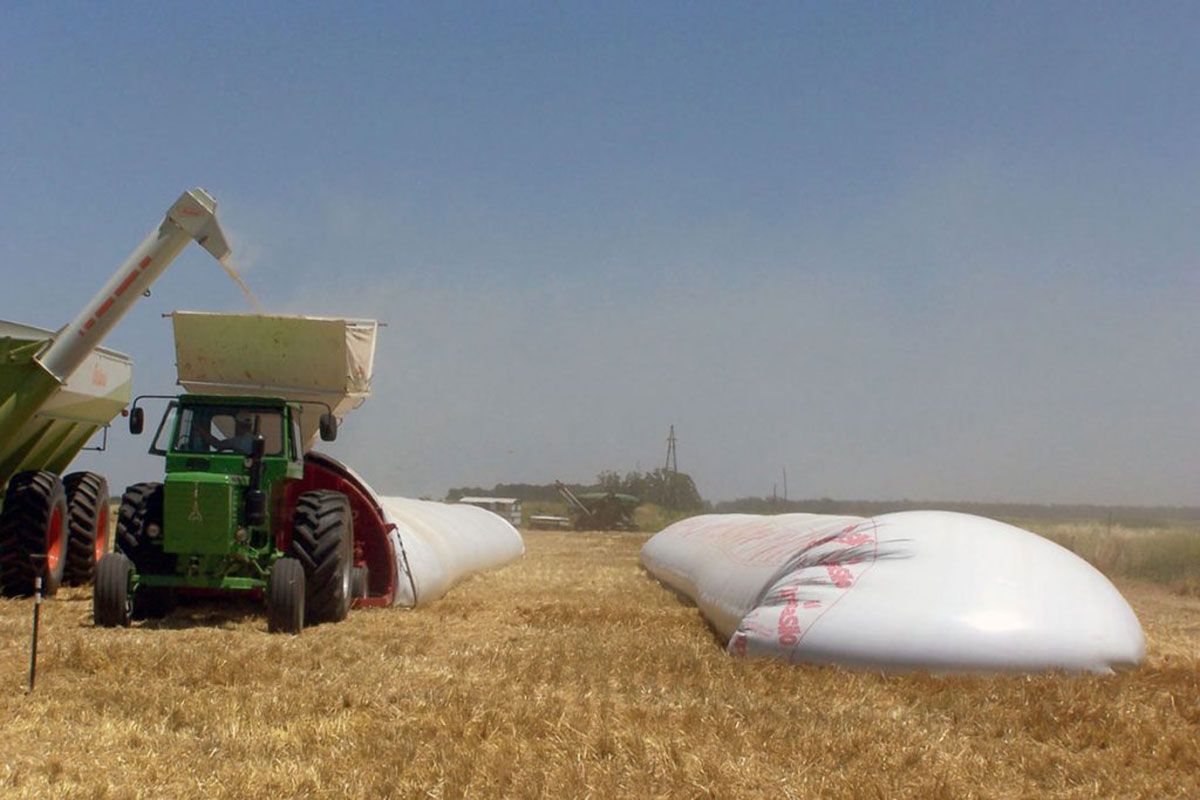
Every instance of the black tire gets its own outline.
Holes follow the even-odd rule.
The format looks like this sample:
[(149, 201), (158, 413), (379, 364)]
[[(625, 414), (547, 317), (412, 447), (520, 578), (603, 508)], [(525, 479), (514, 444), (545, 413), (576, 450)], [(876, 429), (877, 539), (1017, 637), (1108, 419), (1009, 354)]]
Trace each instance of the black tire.
[(369, 575), (368, 568), (355, 566), (352, 572), (352, 594), (354, 598), (367, 598), (369, 590)]
[(67, 557), (63, 580), (69, 585), (83, 585), (93, 580), (96, 564), (108, 550), (109, 528), (109, 488), (105, 477), (89, 472), (76, 472), (66, 476), (63, 481), (67, 497), (67, 526), (68, 536)]
[(163, 493), (162, 484), (155, 482), (144, 482), (129, 486), (124, 493), (118, 513), (114, 549), (128, 557), (139, 574), (174, 574), (175, 555), (163, 553), (159, 544), (162, 535), (163, 515)]
[(299, 497), (294, 511), (291, 553), (303, 566), (306, 580), (306, 612), (308, 622), (339, 621), (347, 617), (352, 599), (353, 537), (352, 517), (348, 500), (343, 493), (327, 490), (305, 492)]
[(276, 561), (271, 570), (268, 583), (268, 630), (273, 633), (279, 632), (299, 635), (304, 625), (306, 589), (305, 570), (299, 561), (293, 558), (284, 557)]
[(27, 471), (15, 474), (9, 482), (0, 517), (0, 591), (7, 596), (28, 596), (35, 592), (35, 579), (40, 571), (43, 577), (43, 595), (54, 595), (62, 581), (67, 559), (67, 513), (66, 494), (60, 476), (47, 471)]
[(97, 565), (93, 590), (93, 617), (95, 625), (101, 627), (128, 627), (132, 618), (133, 598), (129, 588), (134, 567), (129, 559), (121, 553), (109, 553), (104, 556)]

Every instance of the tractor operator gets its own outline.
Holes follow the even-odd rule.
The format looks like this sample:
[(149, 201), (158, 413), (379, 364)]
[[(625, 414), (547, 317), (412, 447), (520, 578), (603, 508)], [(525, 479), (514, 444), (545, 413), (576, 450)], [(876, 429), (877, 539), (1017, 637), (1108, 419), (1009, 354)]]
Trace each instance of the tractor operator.
[(201, 428), (197, 428), (196, 431), (210, 448), (218, 452), (225, 451), (231, 451), (247, 456), (251, 455), (252, 446), (254, 439), (252, 417), (248, 414), (238, 414), (235, 420), (235, 428), (233, 436), (223, 439), (215, 436)]

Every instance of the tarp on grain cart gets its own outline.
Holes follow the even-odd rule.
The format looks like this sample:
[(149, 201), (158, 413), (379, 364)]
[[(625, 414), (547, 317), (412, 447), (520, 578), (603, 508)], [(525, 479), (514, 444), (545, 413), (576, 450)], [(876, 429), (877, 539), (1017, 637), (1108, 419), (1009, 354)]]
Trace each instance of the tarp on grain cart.
[(649, 540), (641, 552), (642, 564), (661, 581), (691, 598), (735, 654), (890, 671), (929, 670), (939, 672), (1026, 672), (1053, 669), (1107, 673), (1137, 665), (1145, 654), (1144, 636), (1134, 612), (1108, 579), (1073, 553), (1029, 531), (973, 515), (919, 510), (867, 518), (803, 514), (777, 515), (702, 515), (673, 524)]
[(501, 566), (520, 557), (524, 551), (522, 536), (507, 520), (489, 511), (469, 505), (452, 504), (395, 497), (381, 497), (380, 501), (387, 519), (394, 525), (399, 544), (398, 553), (400, 574), (394, 602), (400, 605), (413, 606), (426, 603), (444, 595), (452, 586), (472, 574)]
[(301, 420), (302, 436), (308, 449), (315, 443), (319, 428), (319, 419), (326, 403), (339, 420), (369, 397), (378, 322), (371, 320), (284, 315), (238, 314), (177, 311), (172, 314), (179, 384), (191, 393), (279, 397), (305, 403)]

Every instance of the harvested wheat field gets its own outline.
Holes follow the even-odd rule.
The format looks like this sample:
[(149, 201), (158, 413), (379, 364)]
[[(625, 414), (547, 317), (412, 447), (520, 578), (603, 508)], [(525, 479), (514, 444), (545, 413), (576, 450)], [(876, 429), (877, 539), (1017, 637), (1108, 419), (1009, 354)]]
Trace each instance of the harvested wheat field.
[(355, 611), (346, 623), (311, 628), (298, 638), (268, 635), (255, 607), (186, 606), (165, 621), (110, 631), (91, 627), (89, 590), (68, 589), (44, 607), (41, 670), (35, 695), (24, 694), (30, 601), (0, 600), (1, 797), (191, 797), (721, 797), (1200, 797), (1200, 600), (1148, 583), (1120, 584), (1146, 627), (1150, 654), (1142, 669), (1114, 677), (895, 677), (729, 659), (694, 609), (651, 580), (637, 564), (644, 535), (530, 532), (524, 559), (498, 572), (473, 578), (427, 608)]

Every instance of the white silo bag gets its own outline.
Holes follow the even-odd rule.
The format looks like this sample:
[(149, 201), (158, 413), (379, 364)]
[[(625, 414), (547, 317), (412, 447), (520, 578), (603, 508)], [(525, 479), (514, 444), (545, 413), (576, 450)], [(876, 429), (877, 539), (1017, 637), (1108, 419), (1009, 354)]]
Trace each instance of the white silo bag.
[(522, 536), (509, 522), (496, 514), (474, 506), (392, 497), (380, 497), (379, 502), (387, 520), (394, 528), (398, 579), (394, 601), (396, 605), (413, 606), (426, 603), (442, 596), (456, 583), (472, 574), (501, 566), (520, 557), (524, 551)]
[(642, 549), (642, 563), (656, 578), (693, 599), (734, 654), (891, 671), (925, 669), (939, 672), (1072, 670), (1105, 673), (1137, 665), (1145, 654), (1144, 638), (1138, 620), (1122, 596), (1104, 576), (1076, 555), (1033, 533), (990, 519), (955, 513), (920, 510), (863, 518), (804, 514), (768, 515), (705, 515), (677, 522), (652, 538)]

